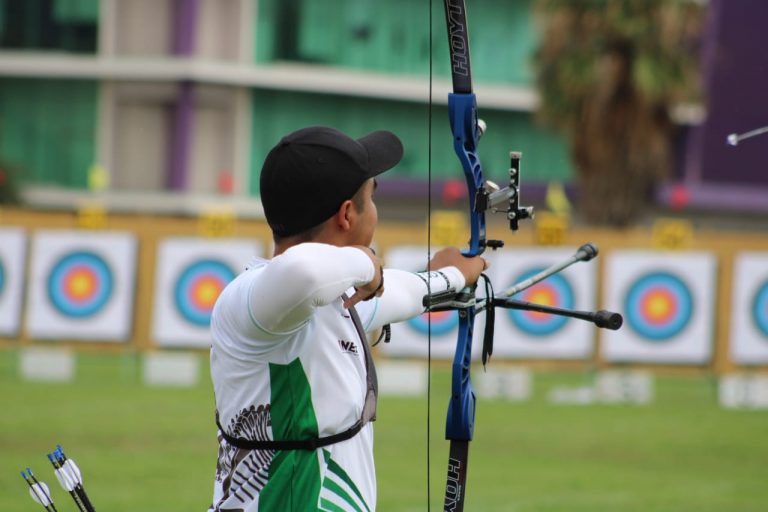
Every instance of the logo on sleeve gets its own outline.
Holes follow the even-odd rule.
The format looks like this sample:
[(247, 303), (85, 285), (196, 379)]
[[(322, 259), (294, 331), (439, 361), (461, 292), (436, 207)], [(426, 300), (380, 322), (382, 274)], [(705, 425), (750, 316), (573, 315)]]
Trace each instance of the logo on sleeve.
[(339, 339), (338, 342), (342, 352), (354, 354), (358, 354), (358, 350), (357, 346), (354, 342), (350, 341), (343, 340)]

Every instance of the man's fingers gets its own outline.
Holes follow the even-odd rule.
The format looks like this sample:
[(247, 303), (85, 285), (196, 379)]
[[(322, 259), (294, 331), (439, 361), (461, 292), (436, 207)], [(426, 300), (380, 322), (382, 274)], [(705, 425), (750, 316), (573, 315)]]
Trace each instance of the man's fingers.
[(384, 288), (383, 281), (382, 279), (381, 285), (370, 295), (365, 299), (363, 300), (369, 300), (374, 298), (375, 297), (381, 297), (384, 292)]
[(380, 297), (384, 292), (383, 280), (378, 288), (372, 293), (370, 293), (364, 296), (362, 290), (356, 289), (355, 293), (345, 301), (343, 302), (343, 306), (346, 310), (353, 306), (362, 301), (367, 301), (372, 299), (376, 297)]
[(343, 307), (347, 309), (362, 301), (367, 301), (382, 295), (384, 291), (384, 270), (380, 260), (374, 257), (372, 259), (378, 270), (378, 279), (375, 279), (363, 286), (354, 288), (356, 292), (343, 303)]
[(374, 292), (365, 296), (362, 294), (361, 290), (357, 290), (353, 295), (343, 302), (343, 306), (346, 310), (353, 306), (360, 302), (370, 300), (375, 297), (379, 297), (383, 294), (384, 290), (383, 285)]
[(363, 298), (360, 292), (361, 291), (356, 291), (356, 293), (349, 297), (344, 301), (343, 306), (345, 309), (349, 309), (351, 307), (355, 305), (363, 300)]

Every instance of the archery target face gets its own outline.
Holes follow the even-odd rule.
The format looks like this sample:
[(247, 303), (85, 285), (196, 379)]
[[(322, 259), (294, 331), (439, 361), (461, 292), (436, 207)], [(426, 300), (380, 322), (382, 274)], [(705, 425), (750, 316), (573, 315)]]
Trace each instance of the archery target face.
[[(588, 357), (593, 351), (596, 327), (589, 323), (554, 315), (528, 311), (497, 308), (496, 313), (494, 351), (494, 357), (564, 359), (578, 359)], [(512, 299), (569, 309), (593, 310), (596, 285), (596, 266), (594, 262), (577, 263), (514, 295)], [(487, 273), (494, 283), (495, 295), (501, 295), (504, 290), (537, 274), (546, 268), (564, 261), (573, 255), (577, 248), (514, 248), (485, 253), (491, 264)], [(484, 323), (485, 317), (483, 313), (480, 324)]]
[(24, 281), (26, 246), (26, 235), (22, 229), (14, 228), (1, 228), (0, 233), (0, 336), (16, 336), (19, 330)]
[(730, 354), (734, 362), (741, 364), (763, 364), (768, 362), (768, 252), (745, 252), (736, 256), (734, 263), (733, 292), (731, 318), (730, 341)]
[(712, 342), (716, 260), (712, 254), (700, 252), (616, 251), (608, 258), (605, 296), (608, 304), (620, 304), (625, 326), (618, 331), (602, 330), (604, 355), (607, 361), (632, 361), (658, 363), (706, 363), (712, 356)]
[(755, 291), (751, 310), (752, 318), (756, 327), (761, 335), (768, 336), (768, 281), (762, 281)]
[(47, 289), (49, 301), (58, 312), (65, 316), (75, 318), (86, 318), (95, 315), (105, 307), (113, 293), (114, 282), (113, 273), (105, 259), (94, 252), (77, 250), (64, 255), (56, 262), (47, 277)]
[[(519, 293), (516, 297), (521, 300), (544, 305), (570, 309), (574, 308), (574, 296), (573, 289), (568, 280), (560, 275), (552, 275), (545, 281)], [(515, 325), (525, 333), (537, 337), (542, 337), (554, 334), (566, 325), (569, 318), (531, 311), (515, 310), (509, 309), (507, 313)], [(522, 273), (509, 285), (526, 280), (542, 271), (545, 267), (535, 267)]]
[(235, 276), (235, 271), (227, 264), (219, 260), (207, 259), (194, 262), (182, 270), (176, 281), (174, 293), (175, 307), (184, 319), (192, 324), (205, 327), (209, 325), (211, 313), (216, 300), (223, 289)]
[(643, 275), (629, 285), (624, 308), (626, 312), (626, 325), (632, 329), (639, 335), (650, 341), (662, 343), (674, 338), (678, 334), (687, 326), (693, 317), (693, 301), (691, 292), (686, 283), (673, 274), (666, 272), (650, 272)]
[(161, 241), (158, 247), (152, 329), (153, 337), (159, 345), (170, 346), (208, 347), (211, 343), (210, 326), (211, 313), (220, 293), (244, 268), (247, 263), (262, 253), (261, 246), (255, 241), (234, 239), (188, 238), (173, 237)]
[(132, 234), (117, 232), (61, 231), (40, 231), (33, 238), (33, 257), (27, 323), (30, 336), (34, 338), (112, 341), (125, 341), (130, 334), (133, 318), (133, 296), (135, 284), (136, 240)]
[[(458, 314), (455, 310), (421, 315), (402, 322), (392, 324), (392, 338), (390, 344), (380, 343), (376, 348), (388, 356), (400, 356), (427, 357), (430, 341), (430, 328), (431, 330), (431, 354), (434, 359), (452, 359), (454, 355), (458, 333)], [(427, 246), (401, 246), (390, 248), (384, 258), (386, 267), (414, 272), (423, 271), (427, 265)], [(480, 344), (477, 340), (479, 327), (475, 325), (475, 334), (472, 349), (473, 356), (477, 356), (480, 352)], [(440, 248), (432, 247), (432, 254)]]

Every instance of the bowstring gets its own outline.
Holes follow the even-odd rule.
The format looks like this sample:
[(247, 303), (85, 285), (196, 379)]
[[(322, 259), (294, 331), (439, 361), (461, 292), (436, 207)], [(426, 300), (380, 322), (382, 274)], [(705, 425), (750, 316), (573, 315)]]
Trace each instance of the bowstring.
[[(428, 9), (429, 43), (428, 42), (429, 54), (428, 115), (428, 160), (427, 215), (427, 256), (428, 264), (431, 259), (431, 212), (432, 204), (431, 200), (432, 180), (432, 126), (433, 104), (433, 17), (432, 0), (426, 0)], [(430, 434), (431, 426), (431, 345), (432, 341), (431, 334), (431, 315), (427, 313), (428, 356), (427, 361), (427, 404), (426, 427), (426, 441), (427, 447), (426, 454), (427, 498), (427, 512), (431, 511), (431, 493), (430, 448), (431, 438)], [(431, 282), (428, 274), (427, 283), (428, 295), (431, 295)]]

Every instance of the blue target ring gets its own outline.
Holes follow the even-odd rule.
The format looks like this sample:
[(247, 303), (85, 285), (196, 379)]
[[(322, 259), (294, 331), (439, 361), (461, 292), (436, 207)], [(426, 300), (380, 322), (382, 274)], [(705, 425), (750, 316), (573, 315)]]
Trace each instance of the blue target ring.
[(89, 251), (74, 251), (59, 259), (50, 272), (47, 279), (47, 291), (49, 300), (56, 310), (65, 316), (80, 319), (92, 316), (99, 312), (107, 304), (113, 293), (113, 274), (108, 264), (101, 256)]
[[(573, 309), (575, 301), (573, 289), (569, 281), (561, 275), (556, 274), (522, 292), (518, 298), (524, 301), (562, 308)], [(508, 310), (507, 314), (516, 327), (526, 334), (536, 337), (540, 337), (552, 335), (564, 327), (568, 323), (568, 318), (564, 317), (529, 311), (519, 310)], [(542, 271), (545, 267), (534, 267), (523, 272), (515, 278), (513, 282), (517, 283), (532, 277)]]
[(679, 277), (667, 272), (653, 272), (644, 275), (631, 284), (625, 299), (625, 310), (629, 327), (639, 335), (653, 342), (665, 342), (677, 335), (687, 327), (693, 316), (694, 307), (692, 294), (688, 286)]
[(1, 257), (0, 259), (0, 297), (2, 297), (4, 290), (6, 281), (5, 274), (6, 274), (4, 262), (3, 261)]
[(223, 261), (209, 259), (197, 261), (186, 267), (181, 273), (175, 284), (174, 293), (175, 307), (185, 320), (194, 325), (204, 327), (209, 325), (213, 307), (218, 296), (227, 284), (235, 278), (235, 272)]
[(458, 313), (455, 311), (445, 311), (443, 312), (424, 313), (407, 321), (407, 325), (419, 334), (426, 335), (430, 332), (430, 315), (431, 317), (431, 335), (440, 336), (449, 333), (458, 326)]
[(762, 283), (757, 289), (752, 302), (752, 318), (757, 328), (764, 336), (768, 336), (768, 280)]

